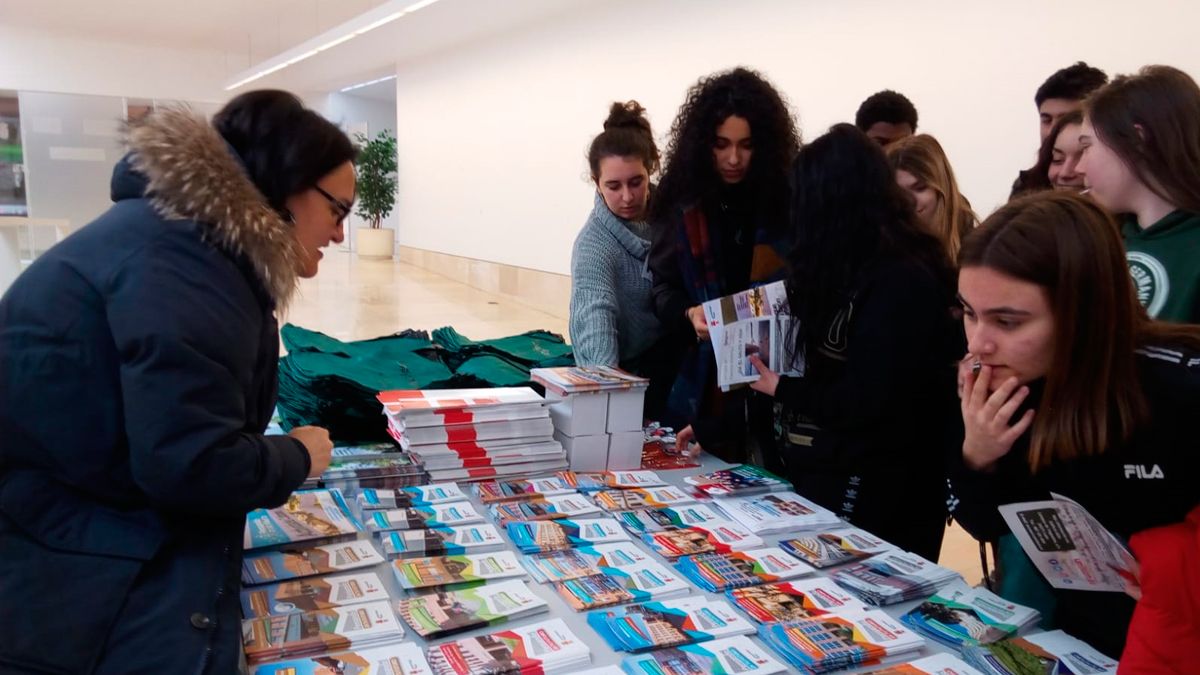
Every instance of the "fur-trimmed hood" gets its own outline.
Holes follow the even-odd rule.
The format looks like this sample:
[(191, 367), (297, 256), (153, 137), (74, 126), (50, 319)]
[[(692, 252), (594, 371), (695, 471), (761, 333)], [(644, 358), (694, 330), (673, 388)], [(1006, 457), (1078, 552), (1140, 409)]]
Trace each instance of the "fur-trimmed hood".
[(305, 254), (290, 225), (269, 204), (246, 174), (241, 164), (219, 133), (202, 117), (186, 109), (162, 109), (128, 125), (124, 134), (131, 154), (127, 158), (132, 170), (146, 179), (145, 194), (164, 218), (194, 220), (202, 226), (211, 242), (237, 255), (244, 255), (252, 265), (264, 287), (278, 308), (285, 308), (297, 285), (299, 263)]

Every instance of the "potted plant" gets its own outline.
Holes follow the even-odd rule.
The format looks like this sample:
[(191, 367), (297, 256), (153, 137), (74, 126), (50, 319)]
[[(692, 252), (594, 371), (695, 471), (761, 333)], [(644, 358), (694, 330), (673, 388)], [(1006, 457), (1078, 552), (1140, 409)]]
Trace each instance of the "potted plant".
[(360, 147), (356, 162), (357, 176), (357, 215), (369, 224), (365, 227), (358, 227), (356, 234), (356, 247), (359, 257), (391, 259), (394, 255), (395, 238), (392, 230), (382, 228), (382, 222), (394, 209), (397, 186), (397, 139), (387, 130), (383, 130), (373, 140), (360, 133), (355, 137)]

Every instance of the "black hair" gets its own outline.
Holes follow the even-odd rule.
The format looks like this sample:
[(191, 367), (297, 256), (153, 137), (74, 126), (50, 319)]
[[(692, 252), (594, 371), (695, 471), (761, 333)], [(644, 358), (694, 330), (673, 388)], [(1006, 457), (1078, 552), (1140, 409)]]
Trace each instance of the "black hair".
[(1058, 70), (1045, 80), (1035, 93), (1035, 102), (1038, 109), (1047, 99), (1062, 99), (1074, 101), (1081, 101), (1094, 91), (1107, 83), (1108, 78), (1104, 71), (1090, 66), (1085, 61), (1079, 61), (1072, 65)]
[(314, 186), (323, 177), (341, 165), (356, 158), (357, 150), (346, 134), (319, 114), (305, 107), (299, 98), (289, 92), (278, 90), (257, 90), (242, 94), (229, 101), (212, 119), (213, 126), (235, 152), (251, 180), (275, 210), (284, 212), (286, 198)]
[(642, 161), (648, 174), (652, 175), (658, 171), (660, 164), (659, 152), (654, 140), (650, 124), (645, 115), (645, 108), (634, 99), (624, 103), (615, 102), (611, 105), (609, 114), (604, 123), (604, 131), (593, 139), (588, 152), (588, 162), (593, 180), (598, 180), (600, 160), (610, 156), (629, 157), (636, 157)]
[(690, 88), (671, 129), (665, 168), (652, 205), (651, 221), (668, 222), (678, 209), (702, 198), (713, 198), (721, 192), (723, 183), (714, 165), (712, 154), (717, 128), (730, 116), (742, 117), (749, 123), (754, 151), (747, 175), (741, 184), (757, 192), (757, 201), (763, 209), (779, 202), (781, 211), (786, 205), (788, 167), (798, 151), (800, 142), (793, 118), (783, 97), (762, 75), (750, 69), (740, 67), (702, 78)]
[(848, 304), (875, 264), (885, 257), (913, 259), (925, 264), (949, 288), (953, 287), (953, 271), (943, 243), (919, 225), (910, 200), (898, 183), (881, 147), (855, 126), (842, 122), (802, 148), (792, 168), (791, 228), (796, 238), (789, 259), (788, 295), (794, 318), (791, 338), (797, 354), (813, 354), (822, 344), (834, 319)]
[(883, 122), (893, 124), (908, 124), (914, 132), (917, 130), (918, 116), (917, 110), (911, 101), (904, 95), (892, 90), (883, 90), (868, 97), (860, 106), (855, 115), (855, 124), (860, 130), (867, 131), (876, 123)]

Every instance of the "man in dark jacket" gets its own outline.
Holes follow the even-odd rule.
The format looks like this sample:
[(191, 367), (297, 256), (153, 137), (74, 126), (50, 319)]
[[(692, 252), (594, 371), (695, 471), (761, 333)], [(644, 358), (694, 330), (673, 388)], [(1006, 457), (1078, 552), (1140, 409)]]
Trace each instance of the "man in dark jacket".
[[(330, 233), (323, 243), (340, 239), (342, 211), (331, 227), (306, 203), (320, 203), (329, 222), (330, 204), (307, 193), (320, 185), (289, 186), (285, 209), (272, 202), (277, 186), (261, 180), (246, 157), (285, 147), (280, 132), (297, 119), (324, 131), (326, 146), (294, 141), (299, 150), (319, 148), (320, 177), (352, 160), (353, 148), (343, 134), (284, 92), (253, 92), (233, 101), (218, 115), (233, 132), (250, 116), (259, 135), (223, 134), (200, 118), (183, 111), (159, 111), (129, 129), (130, 155), (115, 168), (111, 209), (39, 258), (0, 299), (0, 627), (0, 671), (7, 673), (235, 673), (241, 645), (238, 597), (245, 513), (255, 508), (278, 506), (306, 479), (327, 467), (331, 445), (325, 430), (304, 427), (287, 436), (263, 436), (275, 405), (278, 347), (275, 310), (286, 303), (299, 277), (315, 272), (321, 226)], [(352, 165), (349, 185), (327, 181), (326, 191), (353, 194)], [(291, 167), (258, 161), (276, 172)]]

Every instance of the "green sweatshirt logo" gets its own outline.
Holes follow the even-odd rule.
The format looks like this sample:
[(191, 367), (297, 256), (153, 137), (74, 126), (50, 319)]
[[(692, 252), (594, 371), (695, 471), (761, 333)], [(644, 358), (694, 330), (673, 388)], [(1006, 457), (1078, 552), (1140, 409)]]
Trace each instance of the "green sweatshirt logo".
[(1168, 275), (1164, 265), (1156, 258), (1144, 252), (1136, 251), (1128, 251), (1126, 256), (1132, 278), (1134, 282), (1139, 302), (1146, 308), (1151, 318), (1157, 317), (1169, 295), (1170, 287)]

